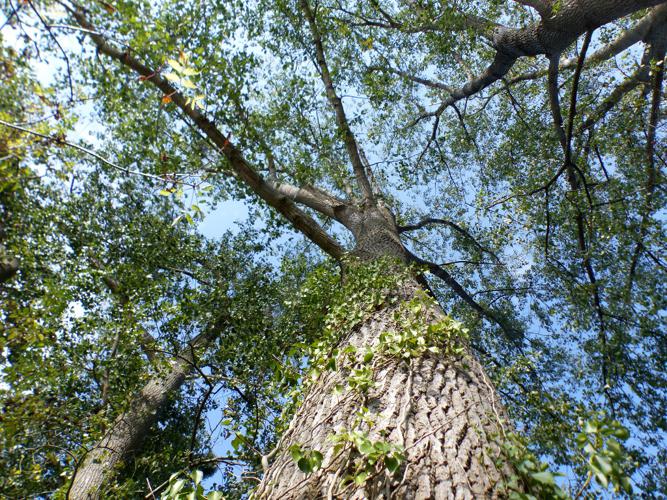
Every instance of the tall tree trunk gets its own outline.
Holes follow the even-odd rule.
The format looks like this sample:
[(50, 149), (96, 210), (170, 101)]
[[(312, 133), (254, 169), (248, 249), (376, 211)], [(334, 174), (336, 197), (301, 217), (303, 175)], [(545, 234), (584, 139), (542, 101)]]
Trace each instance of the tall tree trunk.
[(192, 349), (187, 349), (181, 355), (169, 362), (169, 370), (153, 377), (133, 398), (127, 410), (119, 415), (112, 426), (103, 437), (94, 447), (87, 451), (75, 472), (67, 496), (71, 500), (88, 500), (103, 497), (103, 487), (116, 471), (118, 466), (132, 457), (141, 447), (144, 437), (155, 423), (160, 409), (166, 405), (172, 395), (178, 391), (185, 381), (192, 368)]
[[(470, 351), (465, 340), (452, 338), (451, 343), (461, 346), (461, 351), (451, 352), (453, 345), (445, 346), (438, 354), (425, 350), (417, 355), (408, 356), (384, 351), (388, 336), (405, 333), (411, 326), (400, 319), (405, 317), (407, 304), (423, 327), (435, 326), (447, 320), (442, 310), (432, 300), (423, 300), (427, 295), (415, 278), (409, 277), (400, 283), (385, 302), (368, 315), (340, 340), (337, 352), (356, 352), (347, 362), (337, 362), (334, 370), (323, 371), (315, 380), (271, 456), (276, 456), (270, 466), (265, 456), (265, 476), (253, 495), (257, 499), (351, 498), (495, 498), (507, 495), (500, 484), (513, 473), (512, 467), (502, 461), (499, 443), (504, 433), (505, 412), (483, 368)], [(404, 252), (396, 233), (393, 219), (381, 210), (355, 216), (358, 223), (350, 226), (358, 242), (354, 253), (367, 260), (388, 255), (400, 258)], [(369, 349), (374, 353), (370, 366), (372, 384), (366, 391), (350, 388), (350, 380), (355, 368), (364, 367), (360, 359)], [(383, 450), (402, 450), (404, 458), (397, 470), (392, 473), (389, 461), (376, 454), (374, 464), (369, 463), (368, 443), (385, 442)], [(315, 456), (313, 452), (321, 452), (322, 460), (320, 468), (311, 473), (302, 473), (295, 458)], [(368, 439), (365, 451), (352, 441), (360, 436)], [(340, 436), (354, 436), (358, 436), (348, 442)], [(422, 308), (412, 309), (415, 304), (423, 304)], [(358, 475), (365, 468), (367, 474)]]
[[(323, 373), (308, 393), (280, 442), (275, 461), (268, 468), (261, 484), (255, 493), (255, 498), (288, 499), (319, 498), (495, 498), (503, 495), (498, 482), (512, 474), (511, 466), (496, 466), (500, 453), (498, 442), (504, 432), (505, 412), (480, 363), (466, 348), (462, 355), (426, 354), (410, 359), (391, 357), (373, 364), (373, 386), (364, 397), (351, 390), (340, 394), (335, 388), (348, 385), (349, 367), (337, 367), (337, 371)], [(383, 441), (402, 447), (406, 459), (395, 475), (380, 468), (362, 484), (340, 485), (346, 476), (355, 472), (354, 460), (360, 458), (358, 450), (351, 446), (342, 451), (335, 450), (331, 436), (359, 429), (367, 433), (371, 442)], [(401, 305), (399, 301), (373, 313), (341, 343), (340, 350), (350, 345), (362, 353), (369, 345), (377, 352), (382, 333), (397, 333), (395, 314)], [(301, 473), (289, 449), (293, 445), (298, 445), (306, 456), (311, 449), (321, 452), (324, 458), (320, 470), (310, 474)], [(402, 284), (396, 295), (404, 302), (423, 292), (414, 279)], [(434, 324), (444, 317), (442, 311), (435, 306), (420, 313), (425, 321)], [(373, 423), (359, 423), (358, 413), (364, 405)]]

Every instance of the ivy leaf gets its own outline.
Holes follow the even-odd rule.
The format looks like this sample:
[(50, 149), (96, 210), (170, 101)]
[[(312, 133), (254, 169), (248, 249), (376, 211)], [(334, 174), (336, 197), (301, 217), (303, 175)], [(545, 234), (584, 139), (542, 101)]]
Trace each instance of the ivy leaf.
[(398, 469), (400, 465), (400, 461), (395, 457), (393, 456), (389, 456), (387, 457), (386, 457), (384, 462), (386, 466), (390, 473), (395, 473)]
[(309, 459), (305, 457), (301, 457), (297, 462), (298, 468), (303, 472), (307, 474), (312, 473), (313, 471), (313, 465)]
[(323, 460), (323, 456), (321, 452), (314, 450), (311, 455), (311, 461), (313, 465), (314, 469), (319, 469), (321, 465)]
[(299, 461), (303, 456), (303, 454), (300, 446), (298, 445), (291, 445), (289, 449), (291, 456), (294, 461)]
[(365, 439), (363, 439), (359, 444), (358, 451), (364, 455), (368, 455), (374, 451), (374, 448), (372, 444), (369, 440)]
[(548, 471), (542, 471), (544, 472), (539, 472), (531, 474), (532, 478), (542, 484), (551, 486), (555, 486), (555, 481), (554, 477), (552, 473)]
[(368, 477), (370, 472), (366, 471), (362, 471), (355, 476), (354, 479), (355, 484), (360, 485), (364, 483)]

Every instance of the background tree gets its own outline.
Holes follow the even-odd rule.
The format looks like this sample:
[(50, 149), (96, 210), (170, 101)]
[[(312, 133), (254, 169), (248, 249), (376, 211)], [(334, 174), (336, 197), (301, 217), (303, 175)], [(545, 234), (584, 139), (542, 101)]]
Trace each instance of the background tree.
[[(66, 1), (53, 8), (29, 1), (9, 13), (20, 27), (33, 23), (45, 35), (43, 43), (67, 58), (60, 84), (61, 98), (73, 100), (75, 91), (94, 92), (97, 111), (112, 139), (101, 146), (113, 171), (140, 172), (177, 196), (180, 184), (201, 173), (219, 196), (247, 197), (271, 229), (285, 221), (346, 269), (343, 289), (335, 294), (331, 278), (315, 282), (330, 287), (313, 295), (308, 284), (299, 298), (308, 313), (303, 318), (280, 306), (273, 315), (321, 327), (322, 334), (294, 338), (311, 344), (307, 351), (297, 344), (273, 366), (281, 379), (310, 381), (290, 426), (278, 418), (249, 464), (266, 468), (257, 497), (386, 495), (411, 496), (565, 495), (507, 423), (507, 415), (526, 433), (533, 450), (571, 473), (571, 484), (560, 483), (575, 497), (593, 486), (630, 491), (630, 461), (636, 461), (635, 486), (648, 492), (665, 488), (657, 465), (664, 454), (664, 318), (660, 170), (665, 158), (660, 126), (667, 11), (661, 1), (542, 1), (451, 5), (438, 2), (302, 2), (191, 5), (182, 2), (98, 4), (85, 8)], [(82, 49), (77, 55), (58, 44), (58, 29), (78, 32)], [(635, 453), (629, 461), (617, 440), (627, 437), (623, 424), (632, 430)], [(86, 484), (82, 495), (97, 492), (103, 482)], [(182, 214), (184, 221), (200, 211), (195, 203)], [(239, 436), (235, 446), (245, 455), (249, 444)], [(468, 332), (441, 312), (464, 321)]]

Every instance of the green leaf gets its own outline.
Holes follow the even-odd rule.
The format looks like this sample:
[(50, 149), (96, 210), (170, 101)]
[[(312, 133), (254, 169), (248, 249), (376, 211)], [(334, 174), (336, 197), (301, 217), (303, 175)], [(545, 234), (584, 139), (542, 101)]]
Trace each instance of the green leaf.
[(203, 472), (200, 470), (195, 470), (191, 475), (192, 480), (194, 481), (195, 485), (198, 485), (201, 481), (203, 478)]
[(305, 457), (301, 457), (297, 462), (298, 468), (303, 472), (307, 474), (312, 473), (314, 469), (313, 470), (313, 465), (309, 459)]
[(238, 451), (243, 444), (244, 440), (241, 436), (241, 435), (237, 433), (235, 437), (232, 441), (231, 444), (232, 448), (236, 451)]
[(622, 488), (626, 493), (630, 494), (632, 491), (632, 486), (629, 477), (625, 476), (621, 476), (620, 479), (620, 484)]
[(292, 458), (295, 462), (299, 460), (303, 457), (303, 454), (300, 446), (298, 445), (291, 445), (289, 449)]
[(599, 428), (597, 422), (592, 421), (594, 420), (590, 420), (585, 422), (584, 427), (584, 431), (588, 434), (592, 434), (597, 432)]
[(183, 479), (179, 479), (172, 484), (169, 491), (172, 496), (174, 496), (181, 491), (185, 484), (185, 480)]
[(181, 73), (185, 70), (184, 69), (182, 65), (177, 61), (173, 59), (168, 59), (167, 62), (176, 72)]
[(595, 477), (598, 483), (604, 487), (605, 488), (607, 488), (609, 483), (607, 476), (604, 473), (600, 472), (595, 472)]
[(358, 451), (364, 455), (368, 455), (374, 451), (374, 447), (372, 443), (367, 439), (361, 439), (358, 445)]
[(552, 473), (548, 471), (542, 471), (544, 472), (539, 472), (531, 474), (531, 477), (538, 482), (542, 484), (553, 486), (555, 485), (555, 481), (554, 477)]
[(623, 427), (619, 427), (614, 430), (613, 435), (618, 438), (622, 440), (626, 440), (629, 438), (630, 434), (627, 428)]
[(354, 481), (356, 485), (360, 485), (364, 483), (367, 479), (369, 475), (369, 472), (364, 470), (360, 472), (354, 476)]
[(367, 364), (373, 359), (374, 355), (373, 351), (369, 350), (367, 350), (363, 358), (363, 363), (366, 364)]
[(396, 457), (392, 456), (387, 456), (384, 461), (385, 464), (387, 468), (390, 473), (395, 473), (399, 468), (401, 463)]
[(314, 450), (311, 454), (311, 461), (315, 470), (320, 468), (321, 465), (323, 460), (323, 456), (321, 452)]
[(609, 475), (613, 469), (611, 462), (605, 457), (601, 455), (597, 455), (592, 458), (598, 467), (605, 475)]

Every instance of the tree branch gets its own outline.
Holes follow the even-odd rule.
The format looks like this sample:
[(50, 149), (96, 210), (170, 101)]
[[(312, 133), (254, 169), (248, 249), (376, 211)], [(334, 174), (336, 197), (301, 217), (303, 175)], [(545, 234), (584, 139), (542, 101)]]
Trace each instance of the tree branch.
[(548, 2), (541, 0), (514, 0), (521, 4), (532, 8), (536, 10), (542, 18), (548, 18), (551, 14), (552, 10)]
[(545, 20), (525, 27), (516, 29), (497, 27), (494, 32), (492, 45), (496, 48), (496, 53), (492, 62), (486, 70), (476, 78), (467, 82), (464, 86), (451, 93), (434, 112), (421, 115), (413, 124), (429, 117), (439, 117), (447, 107), (462, 99), (472, 96), (505, 76), (520, 57), (546, 55), (552, 59), (555, 54), (559, 54), (582, 34), (641, 9), (664, 3), (664, 0), (638, 0), (630, 2), (615, 0), (608, 2), (565, 2), (562, 8)]
[[(603, 62), (619, 54), (633, 45), (641, 41), (644, 41), (649, 33), (654, 27), (662, 25), (667, 19), (667, 4), (663, 4), (650, 10), (650, 12), (639, 20), (635, 25), (621, 33), (617, 38), (608, 44), (594, 52), (586, 58), (585, 65), (587, 67)], [(547, 68), (518, 75), (507, 80), (509, 85), (523, 81), (536, 79), (547, 75), (548, 71)], [(576, 67), (579, 57), (561, 59), (559, 65), (560, 70), (570, 69)]]
[(329, 217), (338, 219), (338, 211), (347, 206), (346, 202), (333, 195), (313, 186), (307, 185), (299, 187), (287, 183), (279, 182), (273, 182), (272, 185), (276, 191), (296, 202), (309, 207)]
[(314, 219), (298, 208), (293, 202), (277, 191), (247, 162), (242, 153), (202, 112), (187, 104), (185, 97), (164, 78), (132, 56), (130, 51), (122, 51), (107, 42), (103, 36), (94, 33), (98, 30), (86, 19), (84, 8), (78, 7), (70, 11), (80, 26), (89, 31), (88, 35), (92, 40), (100, 53), (104, 54), (144, 77), (144, 81), (149, 82), (171, 98), (172, 102), (217, 146), (229, 163), (233, 172), (243, 182), (258, 196), (289, 220), (295, 228), (320, 247), (324, 252), (337, 259), (343, 257), (344, 249), (340, 244), (324, 231)]
[(483, 246), (465, 229), (459, 225), (451, 221), (443, 219), (433, 218), (426, 218), (415, 224), (403, 226), (396, 226), (399, 233), (417, 230), (432, 224), (438, 224), (445, 225), (457, 231), (470, 241), (482, 252), (491, 255), (499, 264), (500, 260), (496, 254)]
[(408, 256), (410, 260), (422, 266), (426, 266), (431, 273), (445, 282), (452, 290), (457, 295), (470, 307), (481, 316), (498, 325), (503, 331), (509, 340), (516, 341), (522, 337), (521, 332), (510, 326), (503, 320), (490, 311), (481, 306), (458, 282), (457, 280), (444, 269), (435, 263), (424, 260), (408, 251)]
[(578, 129), (578, 133), (582, 133), (590, 129), (606, 116), (606, 114), (618, 104), (622, 100), (624, 96), (631, 92), (641, 84), (648, 81), (650, 65), (643, 64), (635, 70), (635, 72), (618, 85), (588, 116), (581, 124)]
[(370, 201), (374, 199), (371, 186), (365, 171), (354, 135), (349, 125), (342, 102), (335, 89), (325, 56), (321, 35), (317, 26), (314, 14), (310, 7), (308, 0), (300, 0), (300, 4), (309, 26), (315, 51), (316, 60), (329, 102), (335, 111), (336, 121), (352, 165), (358, 186), (365, 200)]
[(656, 42), (655, 52), (658, 57), (658, 65), (653, 77), (653, 84), (648, 124), (647, 129), (645, 187), (646, 194), (641, 212), (641, 217), (639, 233), (632, 256), (626, 287), (626, 294), (630, 297), (640, 256), (644, 246), (643, 242), (649, 228), (649, 218), (653, 209), (653, 200), (656, 186), (658, 182), (658, 174), (655, 163), (656, 128), (660, 119), (660, 107), (662, 96), (662, 89), (664, 77), (664, 64), (666, 36), (662, 35)]

